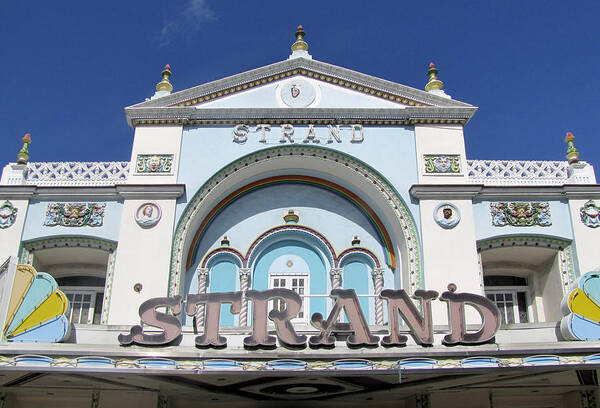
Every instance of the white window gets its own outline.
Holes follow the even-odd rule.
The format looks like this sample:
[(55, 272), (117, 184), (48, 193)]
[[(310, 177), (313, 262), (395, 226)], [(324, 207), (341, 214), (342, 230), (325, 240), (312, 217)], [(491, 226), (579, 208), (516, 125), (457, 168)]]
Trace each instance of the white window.
[(68, 317), (70, 322), (77, 324), (97, 324), (96, 320), (98, 320), (96, 316), (100, 310), (96, 311), (98, 303), (102, 301), (102, 294), (103, 288), (81, 287), (65, 287), (61, 289), (66, 296), (69, 302), (69, 305), (66, 314)]
[[(271, 273), (269, 276), (269, 289), (280, 288), (284, 288), (289, 289), (299, 294), (302, 299), (302, 306), (297, 316), (293, 321), (300, 321), (307, 322), (307, 316), (309, 308), (309, 278), (308, 274), (285, 274)], [(285, 307), (285, 302), (277, 298), (276, 300), (272, 301), (271, 308), (279, 310), (283, 310)]]
[(484, 276), (485, 293), (487, 298), (494, 302), (501, 312), (502, 324), (526, 323), (530, 321), (529, 316), (529, 290), (526, 279), (521, 277), (507, 276)]

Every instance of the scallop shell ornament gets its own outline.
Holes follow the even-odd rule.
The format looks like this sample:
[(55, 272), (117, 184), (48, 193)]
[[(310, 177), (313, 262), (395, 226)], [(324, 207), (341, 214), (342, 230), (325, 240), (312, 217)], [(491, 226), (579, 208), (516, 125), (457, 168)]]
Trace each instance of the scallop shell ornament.
[(56, 282), (52, 276), (43, 272), (38, 272), (30, 265), (17, 265), (4, 330), (4, 340), (10, 342), (30, 342), (51, 343), (63, 341), (69, 334), (70, 324), (65, 314), (68, 307), (68, 301), (64, 293), (59, 290)]
[(569, 292), (563, 299), (561, 305), (561, 310), (566, 316), (562, 318), (560, 326), (562, 336), (568, 340), (600, 341), (600, 272), (596, 271), (591, 271), (581, 276), (570, 288)]

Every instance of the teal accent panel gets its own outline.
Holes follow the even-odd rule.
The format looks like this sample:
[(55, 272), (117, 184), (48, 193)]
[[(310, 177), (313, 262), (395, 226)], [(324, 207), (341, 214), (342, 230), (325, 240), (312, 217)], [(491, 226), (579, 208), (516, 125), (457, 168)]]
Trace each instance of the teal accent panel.
[[(237, 269), (235, 264), (227, 261), (222, 261), (217, 263), (211, 268), (210, 273), (209, 291), (212, 293), (217, 292), (232, 292), (237, 290)], [(221, 307), (220, 326), (234, 326), (234, 316), (230, 311), (231, 304), (223, 304)]]
[[(264, 290), (268, 289), (268, 275), (269, 269), (274, 260), (284, 255), (295, 255), (303, 259), (307, 264), (309, 268), (310, 290), (310, 295), (322, 295), (327, 294), (328, 287), (327, 282), (328, 272), (323, 261), (318, 252), (303, 242), (294, 240), (284, 240), (275, 243), (265, 249), (256, 262), (254, 269), (254, 275), (252, 281), (252, 287), (256, 290)], [(310, 297), (310, 306), (309, 317), (314, 313), (320, 313), (326, 317), (327, 303), (327, 297)]]
[(18, 327), (19, 324), (25, 319), (53, 292), (57, 289), (57, 285), (54, 279), (50, 275), (43, 272), (38, 272), (33, 281), (6, 332), (9, 333)]
[[(343, 289), (354, 289), (357, 295), (369, 295), (369, 268), (364, 263), (355, 261), (347, 263), (344, 267), (342, 282)], [(359, 297), (359, 302), (367, 322), (372, 323), (370, 318), (369, 307), (369, 298), (365, 297)]]
[(600, 305), (600, 283), (599, 274), (596, 272), (588, 272), (579, 280), (579, 285), (586, 295), (591, 299), (598, 305)]

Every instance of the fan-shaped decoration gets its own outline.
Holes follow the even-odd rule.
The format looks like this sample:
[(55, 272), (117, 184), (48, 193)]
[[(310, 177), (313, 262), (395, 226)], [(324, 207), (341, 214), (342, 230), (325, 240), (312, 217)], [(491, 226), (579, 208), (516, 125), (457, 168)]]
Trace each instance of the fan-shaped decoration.
[(36, 342), (47, 343), (58, 342), (66, 338), (69, 333), (70, 324), (65, 314), (68, 307), (68, 301), (64, 293), (59, 290), (56, 282), (52, 276), (43, 272), (37, 272), (31, 265), (18, 265), (16, 271), (7, 314), (6, 324), (3, 331), (5, 341), (12, 342)]
[(576, 283), (572, 285), (569, 292), (562, 300), (561, 309), (566, 316), (562, 318), (560, 327), (562, 336), (569, 340), (600, 341), (600, 272), (596, 271), (592, 271), (585, 274), (578, 279)]

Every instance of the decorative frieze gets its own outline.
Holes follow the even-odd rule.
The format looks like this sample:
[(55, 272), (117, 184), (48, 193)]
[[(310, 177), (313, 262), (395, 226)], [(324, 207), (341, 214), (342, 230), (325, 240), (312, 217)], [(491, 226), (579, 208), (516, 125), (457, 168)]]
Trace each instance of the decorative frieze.
[(173, 162), (174, 154), (138, 154), (136, 162), (136, 174), (171, 174), (173, 170)]
[(552, 225), (550, 210), (548, 202), (497, 202), (495, 203), (490, 203), (490, 212), (493, 226), (515, 226), (519, 227), (526, 226), (548, 226)]
[(8, 228), (13, 225), (16, 219), (17, 212), (18, 210), (13, 205), (10, 201), (6, 200), (0, 207), (0, 229), (4, 229)]
[(448, 154), (426, 154), (423, 156), (425, 167), (425, 174), (457, 174), (461, 173), (460, 159), (460, 155)]
[(596, 228), (600, 226), (600, 206), (596, 205), (593, 200), (588, 200), (580, 209), (580, 217), (583, 224), (591, 228)]
[(45, 220), (43, 226), (83, 227), (86, 226), (93, 227), (102, 227), (106, 204), (104, 203), (50, 203), (47, 207)]

